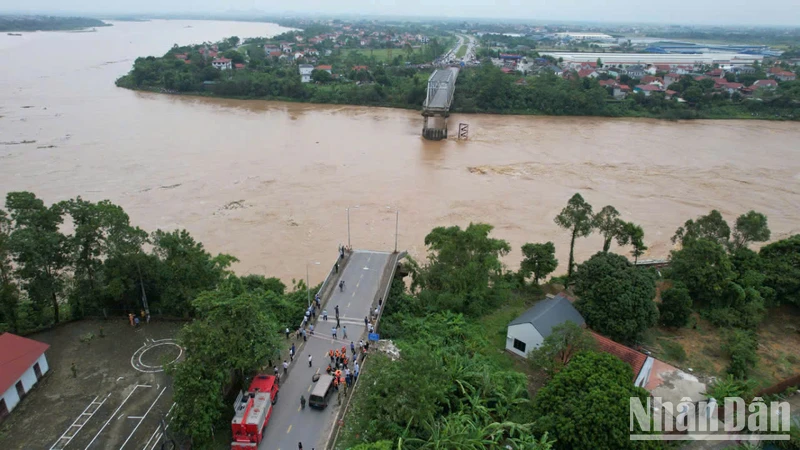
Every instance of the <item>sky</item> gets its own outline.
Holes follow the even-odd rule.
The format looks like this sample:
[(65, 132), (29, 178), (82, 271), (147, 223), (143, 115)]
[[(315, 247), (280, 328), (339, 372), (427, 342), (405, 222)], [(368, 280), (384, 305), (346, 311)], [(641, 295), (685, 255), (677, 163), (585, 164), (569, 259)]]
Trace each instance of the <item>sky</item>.
[(40, 13), (92, 13), (97, 14), (144, 13), (219, 13), (233, 10), (244, 11), (257, 10), (267, 14), (292, 13), (390, 15), (461, 18), (508, 19), (528, 19), (532, 21), (572, 21), (731, 25), (769, 25), (800, 26), (800, 9), (796, 0), (772, 0), (768, 9), (744, 0), (730, 0), (726, 2), (715, 0), (674, 0), (667, 2), (632, 2), (628, 0), (389, 0), (293, 0), (289, 1), (267, 0), (24, 0), (0, 0), (0, 11)]

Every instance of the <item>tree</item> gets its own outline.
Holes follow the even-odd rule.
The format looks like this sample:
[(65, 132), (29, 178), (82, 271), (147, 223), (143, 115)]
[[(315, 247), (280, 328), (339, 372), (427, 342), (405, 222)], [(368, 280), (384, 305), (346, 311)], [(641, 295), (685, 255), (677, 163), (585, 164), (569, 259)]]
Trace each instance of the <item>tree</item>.
[(765, 284), (775, 290), (777, 302), (784, 304), (790, 303), (800, 306), (800, 233), (786, 239), (775, 242), (762, 247), (759, 253), (760, 259), (763, 264), (763, 272), (765, 276)]
[(758, 356), (757, 354), (758, 344), (756, 332), (737, 329), (734, 329), (729, 335), (726, 343), (722, 349), (727, 352), (730, 359), (730, 363), (726, 370), (728, 374), (732, 375), (735, 379), (747, 379), (750, 371), (758, 363)]
[(9, 237), (9, 247), (12, 253), (16, 267), (15, 273), (22, 281), (24, 287), (40, 315), (47, 302), (51, 303), (55, 323), (59, 323), (59, 298), (64, 286), (64, 270), (68, 263), (68, 250), (66, 237), (58, 230), (63, 221), (62, 210), (58, 205), (45, 206), (43, 202), (30, 192), (12, 192), (7, 195), (6, 206), (14, 223), (14, 229)]
[(691, 241), (698, 239), (704, 239), (726, 245), (730, 238), (730, 228), (718, 210), (712, 210), (707, 216), (701, 216), (695, 220), (687, 220), (683, 226), (678, 228), (675, 234), (672, 238), (673, 243), (680, 242), (684, 247)]
[(640, 226), (630, 222), (623, 222), (621, 225), (621, 229), (617, 238), (618, 245), (622, 246), (630, 244), (633, 248), (631, 254), (634, 258), (634, 263), (638, 263), (638, 257), (644, 254), (644, 252), (649, 248), (643, 243), (644, 231)]
[(613, 239), (621, 236), (623, 221), (619, 219), (620, 214), (613, 206), (607, 205), (600, 210), (593, 218), (593, 226), (602, 234), (604, 239), (603, 252), (608, 252)]
[(672, 250), (670, 258), (670, 267), (667, 275), (672, 279), (682, 282), (688, 290), (692, 299), (706, 305), (723, 306), (723, 299), (726, 287), (736, 277), (728, 255), (723, 245), (715, 241), (702, 238), (686, 242), (681, 250)]
[(751, 242), (764, 242), (769, 240), (771, 234), (767, 224), (767, 217), (763, 214), (751, 210), (747, 213), (742, 215), (737, 218), (734, 228), (733, 237), (733, 248), (741, 248), (746, 246)]
[(555, 257), (555, 246), (551, 241), (543, 244), (535, 243), (527, 243), (522, 246), (522, 252), (524, 257), (521, 263), (520, 270), (524, 278), (528, 278), (532, 274), (534, 278), (533, 283), (538, 286), (540, 280), (545, 278), (557, 268), (558, 261)]
[(61, 202), (60, 207), (69, 214), (73, 221), (74, 234), (68, 237), (68, 243), (70, 254), (70, 263), (73, 269), (75, 286), (70, 296), (73, 316), (80, 317), (85, 313), (84, 308), (88, 302), (95, 307), (99, 306), (99, 299), (101, 292), (103, 258), (107, 258), (111, 254), (127, 254), (131, 252), (137, 253), (141, 251), (141, 245), (146, 241), (147, 235), (143, 230), (131, 226), (127, 215), (122, 208), (106, 200), (95, 204), (78, 197), (72, 200)]
[[(13, 279), (13, 272), (12, 257), (10, 245), (10, 235), (12, 231), (12, 222), (7, 213), (0, 208), (0, 332), (7, 327), (12, 332), (17, 332), (17, 307), (19, 298), (19, 294), (17, 286)], [(2, 324), (6, 324), (5, 328)]]
[[(547, 433), (556, 440), (553, 449), (578, 449), (619, 450), (657, 448), (657, 443), (650, 441), (633, 441), (628, 438), (631, 433), (629, 419), (630, 398), (637, 398), (645, 405), (650, 394), (645, 389), (634, 386), (631, 381), (634, 375), (629, 365), (610, 354), (587, 351), (575, 356), (572, 361), (538, 392), (534, 402), (534, 413), (537, 418), (534, 424), (534, 433)], [(645, 434), (634, 420), (637, 429), (632, 433)]]
[(428, 309), (451, 308), (458, 312), (477, 314), (498, 302), (502, 299), (500, 285), (496, 283), (502, 271), (500, 257), (506, 255), (511, 249), (506, 241), (489, 237), (493, 226), (486, 224), (470, 224), (465, 230), (461, 230), (458, 226), (434, 228), (425, 238), (425, 243), (429, 250), (427, 266), (414, 269), (412, 289), (422, 289), (421, 296), (426, 296)]
[(576, 354), (586, 350), (595, 350), (596, 342), (588, 331), (570, 320), (553, 328), (551, 334), (547, 336), (539, 347), (529, 352), (527, 357), (529, 363), (533, 368), (545, 370), (551, 377), (564, 368)]
[(182, 405), (174, 410), (173, 421), (178, 431), (192, 438), (193, 444), (201, 446), (210, 442), (215, 428), (227, 407), (224, 401), (223, 388), (230, 380), (231, 369), (235, 371), (238, 380), (244, 384), (244, 378), (265, 364), (267, 359), (276, 353), (280, 340), (277, 326), (270, 314), (269, 306), (263, 297), (247, 293), (237, 294), (228, 284), (216, 290), (201, 293), (193, 304), (197, 311), (198, 319), (183, 327), (178, 337), (179, 344), (185, 348), (187, 357), (182, 361), (167, 368), (173, 380), (175, 402), (181, 401)]
[(670, 288), (661, 293), (661, 302), (658, 306), (660, 323), (665, 326), (670, 327), (679, 328), (687, 325), (692, 313), (692, 299), (686, 286), (679, 282), (675, 282)]
[(213, 290), (221, 280), (229, 274), (227, 270), (232, 263), (239, 261), (234, 257), (223, 253), (213, 257), (206, 251), (201, 243), (195, 241), (186, 230), (177, 230), (170, 232), (158, 230), (152, 234), (153, 252), (160, 260), (159, 271), (159, 283), (161, 287), (161, 306), (165, 312), (180, 315), (188, 315), (191, 311), (190, 302), (201, 292), (207, 290)]
[(331, 81), (332, 77), (330, 73), (326, 70), (322, 70), (314, 69), (311, 74), (311, 77), (314, 82), (321, 83), (326, 83)]
[(578, 192), (569, 200), (567, 205), (555, 219), (555, 223), (562, 228), (570, 230), (571, 235), (568, 267), (567, 284), (571, 282), (574, 264), (574, 247), (576, 238), (589, 236), (593, 229), (593, 215), (591, 205), (585, 202), (582, 196)]
[(599, 252), (578, 267), (575, 276), (575, 291), (579, 298), (575, 305), (591, 328), (612, 339), (628, 343), (635, 341), (642, 332), (656, 323), (658, 316), (658, 309), (653, 301), (656, 292), (654, 275), (650, 271), (635, 267), (624, 257), (616, 254)]

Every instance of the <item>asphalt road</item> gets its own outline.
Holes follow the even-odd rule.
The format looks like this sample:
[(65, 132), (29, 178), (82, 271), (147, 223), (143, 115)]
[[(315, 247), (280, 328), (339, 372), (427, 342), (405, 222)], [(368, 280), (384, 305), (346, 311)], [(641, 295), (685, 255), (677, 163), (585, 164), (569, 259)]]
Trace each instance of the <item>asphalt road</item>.
[[(354, 251), (341, 277), (346, 285), (343, 293), (336, 288), (327, 303), (328, 319), (326, 323), (319, 315), (315, 324), (315, 333), (298, 352), (287, 376), (282, 380), (278, 398), (259, 450), (295, 450), (302, 441), (304, 450), (322, 449), (328, 436), (337, 407), (335, 394), (329, 398), (330, 406), (321, 411), (307, 407), (301, 411), (300, 398), (303, 394), (307, 400), (313, 386), (312, 375), (318, 371), (322, 374), (330, 361), (327, 355), (328, 350), (346, 345), (348, 350), (351, 341), (357, 342), (365, 332), (364, 317), (368, 315), (379, 288), (382, 276), (391, 254), (385, 253)], [(331, 328), (336, 325), (334, 308), (339, 305), (341, 326), (346, 327), (349, 338), (345, 343), (340, 328), (336, 342), (332, 339)], [(308, 367), (308, 354), (313, 357), (313, 367)]]

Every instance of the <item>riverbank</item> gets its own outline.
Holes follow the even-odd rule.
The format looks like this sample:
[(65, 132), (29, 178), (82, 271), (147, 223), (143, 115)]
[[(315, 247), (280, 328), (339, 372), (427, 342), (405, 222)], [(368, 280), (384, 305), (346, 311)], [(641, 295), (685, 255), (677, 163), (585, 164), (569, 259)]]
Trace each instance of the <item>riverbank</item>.
[[(629, 110), (624, 114), (618, 114), (614, 112), (603, 114), (562, 114), (533, 110), (518, 110), (514, 109), (498, 110), (480, 110), (476, 108), (465, 108), (454, 104), (451, 113), (472, 115), (483, 114), (510, 116), (523, 116), (556, 117), (561, 116), (642, 119), (650, 119), (674, 121), (681, 120), (756, 120), (779, 121), (800, 121), (800, 115), (787, 116), (757, 112), (751, 112), (744, 108), (729, 108), (704, 111), (665, 112), (658, 114), (653, 114), (646, 111)], [(189, 91), (185, 92), (173, 91), (158, 87), (137, 87), (120, 84), (118, 79), (117, 86), (130, 90), (151, 93), (192, 97), (213, 98), (227, 99), (232, 100), (300, 103), (314, 105), (340, 105), (389, 108), (407, 110), (421, 110), (422, 103), (416, 104), (381, 102), (368, 102), (358, 103), (344, 99), (334, 99), (328, 102), (315, 101), (312, 99), (296, 98), (284, 96), (263, 96), (259, 97), (238, 95), (229, 95), (221, 94), (210, 91)]]
[[(375, 62), (371, 65), (351, 65), (335, 58), (311, 71), (310, 82), (302, 82), (296, 65), (278, 57), (264, 58), (260, 46), (243, 51), (230, 41), (222, 41), (218, 51), (199, 46), (175, 47), (162, 57), (137, 58), (131, 71), (116, 80), (116, 86), (130, 89), (248, 100), (277, 100), (324, 104), (387, 107), (418, 110), (426, 99), (427, 81), (433, 69), (383, 65)], [(774, 90), (756, 98), (726, 95), (715, 91), (714, 83), (707, 80), (696, 81), (691, 76), (681, 80), (688, 98), (695, 99), (692, 103), (685, 101), (675, 93), (668, 99), (665, 93), (647, 94), (640, 92), (620, 98), (593, 78), (564, 78), (549, 74), (521, 77), (503, 72), (489, 63), (478, 67), (462, 69), (459, 75), (451, 109), (452, 113), (478, 113), (512, 115), (623, 117), (675, 120), (714, 119), (800, 120), (800, 91), (793, 82), (782, 83)], [(212, 61), (231, 66), (228, 70), (212, 67)]]

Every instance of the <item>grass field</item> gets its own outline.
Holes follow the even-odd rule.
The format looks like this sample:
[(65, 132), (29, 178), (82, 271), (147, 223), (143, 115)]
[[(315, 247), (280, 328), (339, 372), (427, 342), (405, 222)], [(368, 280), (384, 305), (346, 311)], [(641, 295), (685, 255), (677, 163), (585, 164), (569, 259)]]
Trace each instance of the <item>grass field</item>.
[(395, 49), (391, 49), (391, 58), (389, 55), (390, 49), (342, 49), (342, 57), (346, 56), (349, 53), (359, 52), (367, 57), (373, 56), (377, 61), (382, 62), (388, 61), (398, 56), (404, 56), (407, 54), (401, 49), (393, 48)]
[(466, 54), (467, 50), (467, 45), (462, 45), (457, 51), (455, 56), (457, 57), (455, 58), (461, 58)]

